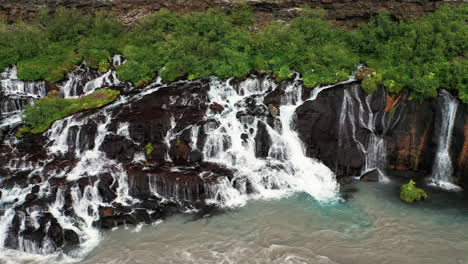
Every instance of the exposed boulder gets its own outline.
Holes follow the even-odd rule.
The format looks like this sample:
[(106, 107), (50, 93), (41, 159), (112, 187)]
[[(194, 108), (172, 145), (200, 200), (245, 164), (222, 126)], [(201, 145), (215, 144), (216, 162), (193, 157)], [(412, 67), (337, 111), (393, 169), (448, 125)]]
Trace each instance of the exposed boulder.
[(223, 112), (224, 108), (223, 106), (217, 103), (214, 103), (210, 105), (210, 109), (217, 113), (219, 113)]
[(268, 110), (271, 116), (274, 117), (278, 116), (280, 112), (278, 107), (274, 106), (273, 104), (269, 104), (268, 106)]
[(381, 171), (377, 169), (374, 169), (362, 175), (360, 179), (363, 181), (371, 181), (378, 182), (380, 179), (382, 175)]

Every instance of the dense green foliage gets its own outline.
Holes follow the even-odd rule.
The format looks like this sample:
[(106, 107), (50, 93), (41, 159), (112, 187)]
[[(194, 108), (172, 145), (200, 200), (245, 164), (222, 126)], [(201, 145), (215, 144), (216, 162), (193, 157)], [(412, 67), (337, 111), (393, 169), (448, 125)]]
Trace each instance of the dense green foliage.
[(74, 68), (76, 64), (85, 60), (89, 66), (106, 70), (109, 66), (108, 59), (118, 52), (119, 39), (123, 31), (123, 27), (113, 16), (98, 12), (95, 16), (84, 15), (75, 10), (61, 9), (54, 14), (50, 14), (44, 11), (35, 20), (28, 24), (21, 22), (10, 25), (0, 22), (0, 70), (12, 64), (18, 64), (18, 78), (25, 80), (34, 80), (43, 79), (53, 82), (63, 79), (65, 74)]
[(234, 22), (242, 19), (238, 17), (232, 20), (221, 11), (216, 9), (212, 9), (205, 13), (191, 13), (183, 15), (164, 10), (150, 16), (127, 35), (124, 42), (123, 55), (128, 59), (128, 63), (119, 68), (119, 77), (137, 84), (143, 84), (152, 80), (159, 71), (164, 81), (172, 81), (181, 76), (186, 76), (191, 79), (215, 75), (221, 78), (227, 78), (233, 76), (244, 76), (252, 70), (252, 40), (251, 33), (245, 29), (245, 25), (237, 26)]
[(427, 193), (422, 189), (418, 188), (415, 187), (415, 182), (411, 179), (408, 184), (405, 184), (401, 186), (400, 191), (400, 199), (405, 202), (408, 203), (412, 203), (416, 200), (427, 199), (428, 197)]
[(468, 64), (466, 58), (468, 43), (468, 25), (466, 21), (468, 14), (468, 5), (462, 4), (456, 8), (443, 7), (431, 14), (416, 20), (399, 22), (392, 20), (389, 14), (384, 13), (372, 19), (369, 24), (365, 25), (358, 31), (351, 32), (350, 44), (361, 56), (361, 61), (378, 71), (372, 78), (364, 83), (364, 88), (369, 91), (375, 90), (376, 86), (383, 84), (388, 91), (397, 93), (404, 89), (408, 89), (411, 93), (412, 97), (418, 99), (437, 96), (437, 89), (441, 87), (458, 91), (460, 98), (468, 104)]
[(123, 80), (142, 85), (152, 81), (159, 73), (164, 81), (172, 81), (178, 78), (194, 79), (209, 76), (217, 76), (221, 78), (242, 77), (255, 70), (265, 70), (273, 73), (278, 81), (292, 76), (292, 71), (300, 72), (307, 87), (338, 82), (346, 78), (360, 61), (377, 70), (371, 77), (363, 81), (363, 88), (370, 93), (382, 84), (390, 92), (397, 93), (409, 89), (412, 98), (419, 99), (435, 96), (439, 87), (455, 90), (464, 102), (468, 103), (468, 79), (466, 54), (468, 42), (468, 27), (466, 20), (468, 13), (468, 5), (462, 3), (456, 8), (442, 7), (436, 12), (415, 20), (399, 22), (392, 20), (390, 15), (384, 13), (374, 18), (367, 24), (356, 30), (347, 30), (334, 26), (325, 20), (323, 12), (304, 8), (300, 16), (287, 23), (280, 21), (275, 22), (256, 33), (251, 30), (256, 20), (249, 6), (241, 4), (226, 13), (218, 9), (211, 9), (206, 12), (180, 14), (163, 9), (127, 29), (111, 15), (98, 13), (94, 16), (83, 15), (76, 11), (62, 9), (54, 14), (43, 13), (34, 21), (28, 24), (21, 22), (10, 25), (0, 23), (0, 69), (12, 64), (17, 64), (19, 78), (27, 80), (45, 79), (53, 82), (62, 79), (65, 73), (84, 60), (92, 67), (105, 71), (110, 67), (109, 60), (114, 53), (121, 53), (127, 58), (127, 64), (118, 67), (118, 75)]
[(20, 135), (25, 132), (38, 133), (42, 133), (50, 127), (54, 121), (58, 120), (78, 112), (101, 107), (114, 101), (120, 93), (119, 91), (107, 89), (101, 89), (103, 90), (98, 90), (89, 95), (78, 98), (68, 99), (59, 98), (52, 96), (45, 97), (38, 100), (32, 105), (27, 106), (24, 115), (23, 120), (25, 124), (25, 127), (21, 128), (18, 135)]
[(292, 69), (302, 73), (307, 86), (312, 87), (320, 83), (331, 83), (345, 79), (358, 63), (358, 57), (346, 47), (345, 31), (335, 28), (328, 22), (324, 20), (322, 13), (306, 8), (300, 17), (292, 21), (290, 25), (279, 22), (267, 27), (260, 34), (254, 34), (248, 30), (248, 26), (254, 22), (251, 11), (244, 5), (233, 10), (229, 16), (217, 9), (212, 9), (205, 13), (191, 13), (183, 15), (164, 10), (147, 18), (126, 37), (123, 53), (129, 63), (119, 68), (119, 77), (139, 84), (143, 84), (153, 79), (159, 71), (163, 80), (172, 81), (181, 76), (186, 76), (191, 79), (214, 75), (223, 78), (244, 76), (255, 69), (273, 71), (278, 80), (290, 77)]

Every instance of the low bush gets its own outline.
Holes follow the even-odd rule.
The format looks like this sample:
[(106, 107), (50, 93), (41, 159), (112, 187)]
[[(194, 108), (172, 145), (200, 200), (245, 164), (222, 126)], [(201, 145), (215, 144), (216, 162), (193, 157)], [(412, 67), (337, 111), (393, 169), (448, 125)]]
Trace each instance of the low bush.
[(401, 186), (400, 193), (400, 199), (406, 203), (412, 203), (416, 200), (418, 201), (422, 199), (427, 199), (428, 197), (427, 193), (422, 189), (418, 188), (415, 187), (415, 182), (411, 179), (408, 184), (405, 184)]

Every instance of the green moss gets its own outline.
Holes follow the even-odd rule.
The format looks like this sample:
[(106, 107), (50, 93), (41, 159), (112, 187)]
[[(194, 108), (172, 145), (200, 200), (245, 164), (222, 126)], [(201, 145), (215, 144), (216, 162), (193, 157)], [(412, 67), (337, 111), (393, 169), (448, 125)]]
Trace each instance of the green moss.
[(17, 135), (21, 136), (26, 132), (35, 133), (41, 133), (47, 130), (51, 126), (53, 122), (81, 111), (98, 108), (110, 103), (117, 99), (120, 92), (115, 90), (102, 89), (80, 98), (66, 99), (49, 96), (39, 99), (32, 105), (27, 106), (23, 116), (24, 127), (20, 128)]
[(26, 134), (31, 132), (31, 128), (26, 126), (23, 126), (18, 129), (16, 133), (16, 137), (20, 138), (24, 136)]
[(402, 185), (400, 189), (400, 199), (406, 203), (412, 203), (416, 200), (418, 201), (422, 199), (427, 199), (428, 197), (427, 193), (422, 189), (418, 188), (415, 187), (415, 182), (411, 179), (408, 184)]
[(152, 144), (151, 143), (147, 143), (145, 147), (145, 149), (147, 156), (150, 156), (151, 154), (154, 150), (154, 148)]

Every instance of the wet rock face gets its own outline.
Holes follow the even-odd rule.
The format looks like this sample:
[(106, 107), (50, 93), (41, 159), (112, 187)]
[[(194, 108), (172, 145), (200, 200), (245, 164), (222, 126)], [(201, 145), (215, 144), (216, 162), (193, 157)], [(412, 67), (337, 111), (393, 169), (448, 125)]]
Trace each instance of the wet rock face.
[[(308, 156), (314, 157), (323, 161), (329, 168), (336, 168), (336, 159), (338, 156), (338, 145), (339, 135), (338, 131), (339, 121), (339, 113), (343, 96), (343, 87), (339, 88), (326, 90), (319, 94), (317, 99), (313, 101), (307, 101), (296, 110), (297, 118), (297, 125), (298, 133), (306, 147)], [(359, 154), (353, 156), (357, 158), (357, 168), (361, 168), (362, 160)]]
[[(404, 19), (417, 17), (434, 10), (442, 4), (458, 4), (464, 0), (455, 0), (449, 1), (437, 0), (433, 1), (429, 0), (414, 1), (408, 0), (404, 1), (392, 0), (388, 1), (382, 0), (377, 1), (365, 0), (352, 1), (344, 0), (328, 0), (324, 1), (310, 0), (281, 0), (277, 1), (263, 0), (247, 0), (246, 2), (254, 8), (257, 16), (259, 25), (263, 25), (273, 20), (280, 19), (287, 20), (298, 15), (302, 7), (307, 5), (313, 8), (320, 8), (326, 10), (328, 18), (338, 24), (353, 26), (367, 21), (372, 16), (383, 10), (390, 12), (398, 19)], [(185, 12), (190, 11), (204, 11), (211, 7), (230, 8), (235, 1), (231, 0), (183, 0), (179, 1), (165, 0), (115, 0), (111, 1), (97, 0), (68, 0), (64, 1), (44, 0), (0, 0), (0, 14), (10, 20), (24, 19), (34, 17), (41, 8), (55, 9), (61, 6), (80, 9), (85, 13), (95, 12), (99, 10), (114, 10), (125, 23), (130, 23), (141, 17), (157, 11), (162, 8)]]
[[(389, 95), (382, 88), (370, 95), (364, 94), (361, 89), (355, 89), (359, 83), (350, 83), (322, 91), (315, 100), (306, 102), (297, 109), (297, 130), (307, 150), (307, 154), (320, 160), (333, 170), (340, 177), (349, 175), (360, 176), (375, 180), (377, 174), (367, 173), (365, 165), (369, 162), (373, 135), (383, 139), (384, 145), (383, 151), (376, 156), (385, 163), (381, 170), (407, 171), (427, 176), (431, 175), (436, 154), (442, 118), (440, 111), (440, 102), (436, 99), (429, 99), (421, 102), (413, 100), (408, 100), (406, 95)], [(460, 103), (455, 119), (451, 145), (449, 151), (454, 169), (453, 179), (455, 183), (466, 186), (468, 182), (466, 175), (468, 160), (468, 138), (467, 111), (465, 106)], [(339, 125), (344, 121), (345, 126)], [(345, 93), (349, 94), (346, 100)], [(368, 125), (370, 121), (374, 125)]]
[(391, 130), (386, 138), (387, 142), (387, 148), (389, 168), (393, 170), (406, 171), (419, 171), (426, 174), (431, 172), (434, 159), (435, 151), (437, 147), (437, 142), (436, 129), (437, 131), (436, 112), (437, 104), (432, 100), (428, 100), (423, 102), (401, 102), (400, 107), (389, 111), (394, 115), (400, 115), (401, 118), (397, 125)]

